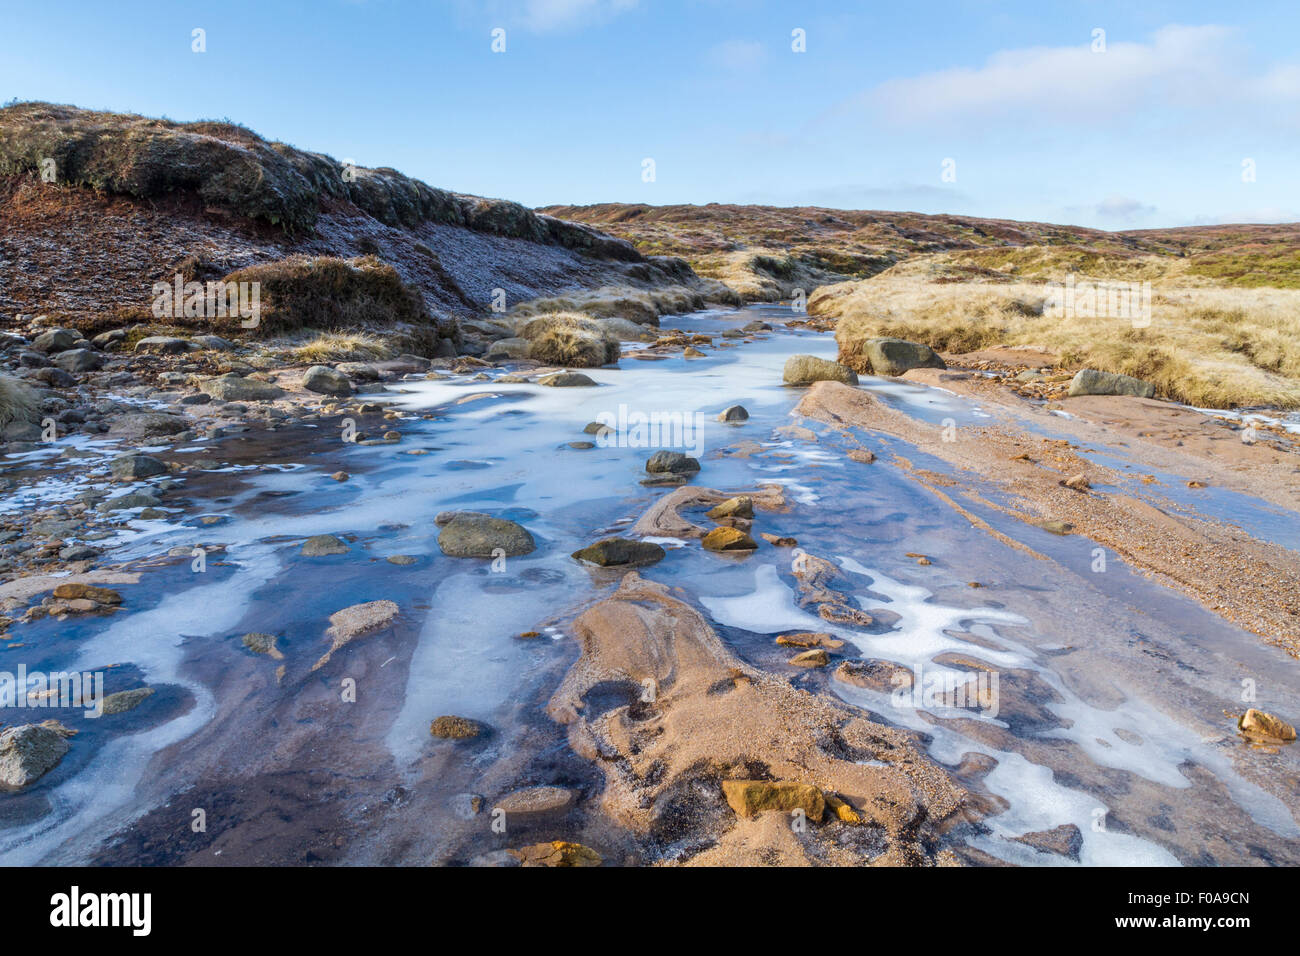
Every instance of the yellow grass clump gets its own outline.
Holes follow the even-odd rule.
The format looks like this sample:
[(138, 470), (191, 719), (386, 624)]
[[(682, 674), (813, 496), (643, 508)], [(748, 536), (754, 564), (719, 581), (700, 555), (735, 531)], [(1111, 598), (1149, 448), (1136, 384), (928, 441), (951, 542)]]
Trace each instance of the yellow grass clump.
[(311, 333), (308, 339), (292, 345), (290, 349), (292, 362), (310, 365), (342, 361), (372, 361), (390, 358), (395, 354), (394, 348), (378, 337), (367, 333), (346, 333), (326, 331)]
[(1149, 324), (1141, 317), (1078, 314), (1080, 310), (1052, 308), (1065, 277), (1057, 273), (1053, 282), (1029, 282), (1001, 274), (985, 280), (960, 281), (950, 263), (939, 269), (911, 262), (866, 280), (821, 287), (808, 301), (809, 313), (838, 319), (836, 335), (840, 361), (865, 372), (862, 348), (867, 339), (888, 335), (922, 342), (939, 351), (959, 353), (1001, 345), (1035, 346), (1057, 354), (1064, 368), (1088, 367), (1140, 377), (1153, 383), (1161, 397), (1204, 407), (1270, 406), (1300, 408), (1300, 289), (1234, 288), (1152, 281)]
[(527, 321), (519, 331), (519, 336), (530, 341), (528, 358), (550, 364), (568, 367), (593, 368), (617, 362), (621, 351), (619, 341), (602, 327), (599, 322), (582, 313), (570, 312), (547, 313)]

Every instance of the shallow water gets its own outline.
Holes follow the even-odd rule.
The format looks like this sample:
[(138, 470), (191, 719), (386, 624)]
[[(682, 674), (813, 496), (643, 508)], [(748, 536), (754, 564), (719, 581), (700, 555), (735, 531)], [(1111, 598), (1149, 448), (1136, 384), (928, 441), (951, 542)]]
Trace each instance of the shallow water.
[[(1222, 711), (1239, 709), (1242, 678), (1257, 680), (1260, 707), (1289, 713), (1300, 696), (1298, 663), (1179, 596), (1127, 571), (1113, 554), (1104, 573), (1092, 572), (1095, 545), (1079, 537), (1057, 538), (986, 507), (978, 516), (1051, 558), (1041, 562), (994, 540), (884, 460), (869, 466), (849, 461), (834, 434), (813, 443), (780, 433), (801, 393), (780, 386), (783, 361), (796, 351), (834, 358), (831, 336), (780, 329), (696, 359), (635, 360), (589, 373), (600, 387), (562, 389), (472, 381), (470, 376), (397, 383), (382, 396), (413, 415), (402, 423), (398, 445), (350, 446), (322, 427), (294, 445), (272, 436), (186, 446), (210, 473), (186, 483), (195, 507), (166, 521), (138, 522), (117, 540), (117, 560), (154, 560), (171, 548), (210, 547), (206, 571), (194, 572), (185, 558), (120, 589), (127, 607), (115, 616), (23, 625), (23, 647), (0, 649), (0, 668), (102, 669), (167, 690), (165, 706), (108, 719), (127, 723), (64, 720), (82, 732), (62, 765), (0, 811), (0, 862), (82, 861), (96, 842), (184, 792), (196, 779), (227, 780), (283, 768), (320, 771), (349, 814), (363, 814), (398, 783), (453, 795), (464, 780), (430, 756), (429, 720), (453, 712), (503, 728), (536, 718), (537, 733), (563, 751), (561, 734), (540, 716), (540, 704), (574, 651), (562, 625), (607, 582), (575, 564), (568, 553), (626, 525), (666, 490), (639, 485), (652, 446), (570, 447), (593, 419), (659, 412), (691, 426), (676, 447), (702, 459), (698, 484), (738, 492), (776, 481), (793, 503), (788, 513), (760, 516), (755, 529), (797, 537), (804, 548), (837, 561), (861, 606), (883, 621), (867, 631), (838, 628), (795, 607), (789, 551), (765, 547), (742, 562), (669, 540), (670, 557), (644, 574), (680, 587), (712, 616), (742, 657), (838, 695), (884, 720), (922, 733), (932, 756), (1006, 805), (965, 838), (994, 857), (1036, 865), (1069, 862), (1016, 841), (1022, 834), (1074, 823), (1082, 833), (1081, 863), (1297, 862), (1295, 747), (1271, 755), (1243, 747)], [(787, 667), (770, 636), (791, 628), (835, 631), (862, 654), (960, 683), (972, 679), (970, 666), (934, 661), (944, 653), (974, 660), (1001, 674), (997, 714), (900, 698)], [(486, 511), (521, 521), (537, 539), (538, 551), (499, 567), (442, 556), (432, 517), (449, 508)], [(382, 597), (403, 607), (402, 625), (382, 641), (359, 641), (318, 673), (309, 668), (326, 649), (326, 617), (344, 606)], [(864, 377), (862, 385), (899, 409), (933, 423), (983, 421), (979, 405), (943, 390)], [(778, 325), (789, 311), (758, 307), (663, 320), (665, 325), (716, 334), (759, 317)], [(238, 641), (247, 630), (279, 634), (287, 673), (280, 684)], [(312, 559), (297, 554), (301, 538), (324, 532), (352, 538), (349, 555)], [(943, 471), (943, 464), (900, 442), (862, 435), (862, 444)], [(396, 861), (425, 863), (424, 820)], [(359, 685), (356, 709), (337, 706), (336, 684), (351, 675)], [(715, 422), (717, 412), (738, 402), (752, 417), (740, 427)], [(1196, 501), (1232, 516), (1241, 503), (1207, 495)], [(482, 759), (510, 759), (512, 739), (505, 734)], [(439, 828), (482, 826), (442, 815)], [(401, 568), (383, 560), (399, 553), (417, 560)], [(905, 553), (927, 553), (934, 564), (921, 568)], [(757, 443), (748, 454), (728, 453), (739, 440)], [(344, 484), (326, 477), (339, 467), (353, 474)], [(109, 457), (111, 444), (85, 449)], [(989, 758), (975, 773), (971, 755)]]

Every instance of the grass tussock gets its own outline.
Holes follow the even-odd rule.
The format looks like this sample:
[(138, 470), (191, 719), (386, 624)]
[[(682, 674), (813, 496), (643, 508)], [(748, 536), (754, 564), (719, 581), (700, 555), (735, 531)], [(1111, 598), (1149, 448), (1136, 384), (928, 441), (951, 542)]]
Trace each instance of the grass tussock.
[(607, 332), (597, 321), (586, 315), (574, 312), (562, 312), (543, 315), (528, 321), (519, 331), (520, 337), (530, 340), (529, 358), (549, 364), (568, 367), (593, 368), (617, 362), (621, 351), (618, 339)]
[(808, 300), (809, 313), (838, 318), (836, 335), (841, 362), (865, 372), (862, 348), (868, 338), (893, 335), (924, 343), (940, 351), (959, 353), (1001, 345), (1033, 345), (1057, 353), (1064, 368), (1090, 367), (1140, 377), (1153, 383), (1162, 397), (1203, 407), (1272, 406), (1300, 408), (1300, 291), (1274, 288), (1171, 287), (1152, 282), (1150, 325), (1137, 328), (1131, 318), (1051, 314), (1048, 283), (1004, 279), (997, 281), (952, 281), (949, 273), (924, 275), (915, 263), (906, 269), (892, 270), (872, 279), (823, 287)]
[[(257, 282), (260, 290), (260, 323), (253, 334), (274, 335), (308, 328), (336, 331), (397, 324), (431, 325), (434, 321), (427, 311), (419, 291), (403, 282), (393, 267), (372, 256), (349, 259), (326, 257), (295, 256), (272, 262), (248, 267), (229, 274), (222, 281), (228, 283)], [(212, 324), (223, 323), (232, 332), (238, 328), (239, 318), (207, 320)]]
[(0, 429), (15, 423), (34, 423), (39, 417), (39, 402), (35, 391), (25, 383), (18, 379), (7, 375), (0, 375)]
[(512, 317), (523, 318), (558, 313), (581, 313), (600, 318), (609, 317), (626, 319), (643, 325), (658, 326), (660, 315), (685, 313), (703, 308), (706, 303), (704, 294), (696, 289), (679, 286), (670, 286), (649, 290), (618, 286), (572, 293), (565, 295), (531, 300), (521, 304), (512, 311)]
[(373, 361), (391, 358), (397, 353), (389, 341), (368, 333), (314, 332), (306, 341), (290, 346), (289, 357), (294, 363), (311, 365), (347, 361)]

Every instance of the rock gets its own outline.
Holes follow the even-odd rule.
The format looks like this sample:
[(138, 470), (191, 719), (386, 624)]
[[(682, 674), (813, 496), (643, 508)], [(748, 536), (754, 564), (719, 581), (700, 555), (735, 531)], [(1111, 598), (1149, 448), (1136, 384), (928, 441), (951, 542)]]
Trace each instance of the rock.
[(1061, 484), (1065, 487), (1078, 491), (1085, 492), (1092, 487), (1088, 478), (1085, 474), (1080, 473), (1062, 481)]
[(120, 594), (113, 590), (81, 583), (69, 583), (60, 584), (54, 588), (52, 593), (54, 597), (63, 600), (86, 599), (101, 605), (119, 605), (123, 602)]
[(1064, 536), (1073, 533), (1074, 526), (1070, 523), (1054, 519), (1037, 522), (1037, 526), (1051, 533)]
[(509, 851), (524, 866), (567, 867), (586, 867), (599, 866), (603, 858), (594, 850), (581, 844), (565, 841), (552, 841), (548, 843), (540, 843)]
[(229, 351), (235, 347), (233, 343), (219, 336), (211, 334), (205, 334), (193, 337), (192, 342), (200, 346), (205, 349), (216, 351)]
[(811, 668), (828, 666), (830, 660), (827, 650), (817, 648), (805, 651), (789, 659), (788, 663), (793, 666)]
[(531, 534), (519, 524), (509, 520), (485, 515), (465, 512), (458, 514), (444, 526), (438, 537), (438, 544), (443, 553), (453, 557), (493, 558), (499, 550), (506, 556), (516, 556), (528, 554), (535, 550), (536, 544)]
[(863, 344), (862, 355), (868, 364), (871, 374), (895, 376), (915, 368), (932, 368), (943, 369), (947, 367), (941, 357), (926, 345), (898, 338), (880, 337), (871, 339)]
[(610, 426), (600, 421), (594, 421), (587, 424), (584, 428), (584, 433), (594, 435), (603, 438), (613, 434), (615, 430)]
[(882, 692), (890, 692), (900, 688), (910, 688), (915, 680), (912, 671), (901, 665), (892, 662), (880, 660), (845, 660), (837, 667), (834, 673), (835, 678), (849, 684)]
[(875, 457), (874, 453), (866, 449), (851, 449), (848, 453), (848, 457), (852, 460), (859, 463), (871, 463), (875, 461)]
[(160, 354), (180, 354), (192, 351), (199, 350), (200, 347), (183, 338), (168, 336), (149, 336), (140, 339), (135, 346), (135, 352), (150, 352)]
[(74, 348), (76, 342), (81, 339), (81, 335), (74, 330), (63, 328), (55, 328), (42, 333), (31, 342), (32, 348), (44, 353), (53, 353), (60, 352)]
[(344, 471), (339, 471), (330, 475), (330, 478), (338, 482), (343, 482), (349, 480), (350, 474)]
[(526, 338), (511, 337), (500, 339), (492, 343), (484, 355), (485, 359), (489, 361), (501, 361), (520, 360), (528, 358), (530, 348), (532, 343)]
[(64, 561), (78, 561), (91, 559), (101, 554), (97, 549), (84, 545), (70, 545), (59, 550), (58, 554), (60, 559)]
[(301, 548), (301, 555), (309, 557), (326, 556), (349, 553), (350, 548), (346, 542), (336, 536), (328, 534), (310, 536), (303, 544)]
[(339, 397), (350, 396), (353, 392), (351, 384), (346, 375), (336, 370), (326, 366), (316, 365), (307, 369), (303, 376), (302, 386), (309, 391)]
[(595, 448), (596, 446), (593, 442), (587, 441), (572, 441), (567, 443), (568, 447), (578, 450), (589, 450)]
[(835, 650), (843, 647), (844, 641), (834, 638), (831, 634), (823, 632), (797, 632), (793, 633), (778, 635), (774, 642), (779, 645), (808, 648), (815, 648), (820, 647)]
[(1104, 372), (1093, 369), (1084, 369), (1077, 372), (1071, 381), (1067, 394), (1068, 397), (1087, 395), (1121, 395), (1152, 398), (1155, 392), (1154, 385), (1137, 378), (1125, 375)]
[(126, 337), (126, 330), (122, 329), (116, 329), (95, 335), (92, 339), (92, 343), (96, 348), (103, 349), (113, 343), (123, 341)]
[(51, 366), (39, 369), (30, 377), (34, 380), (53, 388), (66, 388), (74, 386), (77, 380), (72, 374), (58, 367)]
[(572, 553), (573, 558), (603, 567), (622, 566), (636, 566), (656, 563), (666, 556), (664, 549), (657, 544), (620, 537), (609, 537)]
[(162, 504), (161, 499), (152, 493), (146, 492), (134, 492), (109, 499), (99, 506), (101, 510), (126, 510), (138, 508), (156, 508)]
[(749, 551), (757, 548), (757, 544), (749, 535), (738, 529), (730, 527), (718, 527), (707, 533), (702, 540), (703, 547), (707, 550), (720, 552), (741, 551)]
[(851, 385), (858, 385), (858, 378), (856, 372), (846, 366), (834, 361), (826, 360), (811, 355), (799, 354), (790, 357), (784, 366), (783, 379), (787, 385), (802, 386), (825, 380), (836, 381)]
[(684, 349), (683, 356), (689, 359), (705, 357), (705, 353), (693, 346), (688, 346)]
[(210, 404), (212, 400), (212, 396), (202, 392), (196, 392), (182, 396), (178, 402), (183, 405), (203, 405)]
[(389, 600), (378, 600), (350, 606), (332, 614), (329, 619), (331, 626), (328, 632), (332, 639), (331, 648), (312, 666), (312, 672), (325, 665), (335, 652), (359, 636), (390, 626), (400, 611), (397, 604)]
[(654, 453), (646, 463), (646, 471), (652, 474), (681, 474), (698, 472), (700, 468), (699, 461), (680, 452), (662, 450)]
[(145, 455), (125, 455), (111, 461), (109, 466), (112, 477), (119, 481), (133, 481), (167, 474), (169, 470), (166, 464), (155, 458)]
[(760, 532), (760, 537), (777, 547), (795, 547), (799, 544), (796, 538), (787, 536), (779, 536), (764, 532)]
[(729, 805), (739, 816), (750, 817), (762, 812), (773, 810), (788, 812), (797, 809), (803, 810), (807, 818), (815, 823), (820, 822), (824, 813), (826, 802), (822, 792), (812, 785), (786, 781), (728, 780), (722, 782), (723, 793)]
[(153, 688), (143, 687), (107, 695), (102, 701), (102, 715), (113, 715), (123, 713), (134, 709), (155, 692)]
[(555, 786), (536, 786), (515, 791), (501, 798), (494, 806), (494, 810), (503, 810), (508, 818), (512, 816), (535, 817), (563, 813), (572, 807), (576, 801), (577, 795), (574, 791)]
[(202, 382), (199, 387), (205, 393), (216, 399), (224, 401), (267, 401), (281, 397), (285, 394), (282, 389), (269, 383), (242, 377), (234, 373), (228, 373), (219, 377)]
[(265, 655), (277, 660), (283, 659), (284, 655), (277, 647), (277, 637), (273, 635), (257, 632), (242, 635), (241, 642), (244, 647), (256, 654)]
[(848, 824), (855, 825), (861, 823), (862, 817), (846, 801), (832, 794), (826, 793), (824, 796), (827, 808), (831, 810), (840, 821)]
[(133, 439), (166, 436), (180, 433), (188, 429), (188, 422), (180, 417), (160, 412), (146, 411), (118, 416), (113, 422), (108, 433), (111, 437), (129, 438)]
[(598, 385), (595, 381), (585, 374), (563, 371), (542, 376), (537, 380), (537, 384), (552, 387), (588, 387)]
[(52, 361), (58, 367), (69, 373), (89, 371), (99, 368), (103, 361), (102, 357), (96, 352), (89, 349), (75, 348), (58, 353)]
[(76, 733), (53, 719), (37, 724), (26, 724), (0, 731), (0, 785), (15, 789), (29, 785), (58, 764), (69, 749), (67, 738)]
[(430, 728), (431, 735), (442, 739), (452, 739), (456, 740), (476, 738), (483, 734), (486, 728), (478, 722), (468, 718), (451, 715), (443, 715), (432, 721)]
[(1294, 727), (1272, 714), (1255, 709), (1251, 707), (1238, 719), (1238, 729), (1248, 735), (1282, 741), (1292, 741), (1296, 739), (1296, 731)]
[(1031, 847), (1040, 852), (1060, 855), (1078, 861), (1083, 842), (1082, 833), (1075, 824), (1065, 824), (1049, 830), (1026, 833), (1013, 839)]
[(738, 496), (727, 499), (707, 512), (708, 517), (715, 520), (728, 517), (745, 518), (754, 518), (753, 505), (751, 496)]
[(408, 566), (417, 563), (417, 557), (410, 555), (400, 554), (398, 555), (390, 555), (385, 560), (389, 563), (398, 566)]
[(733, 405), (726, 409), (717, 416), (717, 420), (721, 422), (736, 423), (748, 420), (749, 415), (746, 409), (740, 405)]

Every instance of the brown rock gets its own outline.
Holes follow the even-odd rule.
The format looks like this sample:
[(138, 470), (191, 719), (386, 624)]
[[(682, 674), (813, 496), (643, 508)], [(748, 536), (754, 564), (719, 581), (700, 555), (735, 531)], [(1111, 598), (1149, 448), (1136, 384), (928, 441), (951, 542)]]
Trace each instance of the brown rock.
[(444, 715), (435, 719), (431, 724), (430, 731), (433, 736), (443, 739), (470, 739), (480, 736), (484, 730), (483, 724), (468, 718), (451, 715)]
[(1292, 741), (1296, 739), (1296, 731), (1294, 727), (1277, 717), (1269, 713), (1250, 708), (1238, 719), (1238, 729), (1248, 736), (1259, 737), (1282, 741)]
[(749, 535), (738, 529), (727, 527), (720, 527), (714, 529), (703, 537), (702, 542), (703, 547), (708, 550), (721, 552), (728, 551), (747, 551), (756, 549), (757, 545)]
[(827, 803), (822, 792), (812, 785), (788, 781), (728, 780), (722, 783), (724, 795), (729, 805), (739, 816), (750, 817), (762, 812), (773, 810), (786, 812), (801, 808), (811, 821), (820, 823)]
[(55, 587), (52, 593), (55, 598), (66, 600), (83, 599), (89, 600), (102, 605), (119, 605), (123, 602), (121, 596), (113, 590), (80, 583), (64, 583)]
[(522, 866), (570, 867), (583, 867), (600, 866), (602, 857), (594, 850), (581, 844), (565, 841), (553, 841), (528, 846), (509, 852), (519, 860)]
[(823, 667), (829, 665), (829, 656), (826, 650), (818, 648), (805, 651), (796, 655), (787, 662), (791, 665), (808, 668)]

